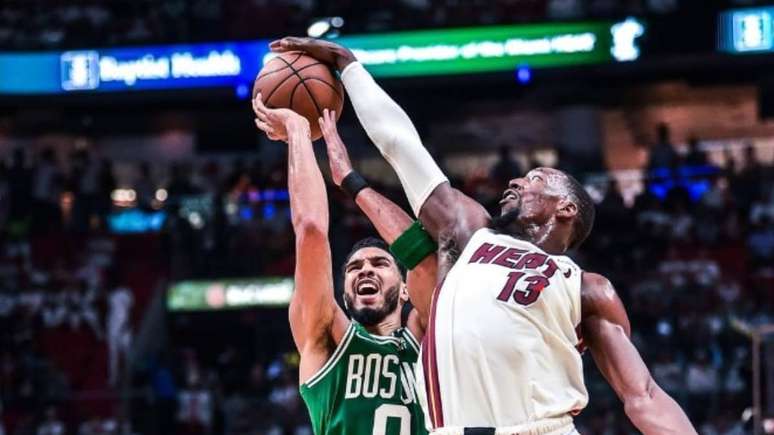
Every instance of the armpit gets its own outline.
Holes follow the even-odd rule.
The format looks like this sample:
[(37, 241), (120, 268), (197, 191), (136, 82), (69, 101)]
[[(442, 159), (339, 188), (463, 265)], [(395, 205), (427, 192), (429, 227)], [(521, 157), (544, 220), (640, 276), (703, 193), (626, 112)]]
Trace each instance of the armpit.
[(446, 275), (460, 257), (461, 251), (452, 231), (446, 231), (439, 234), (438, 263), (438, 280), (441, 281)]

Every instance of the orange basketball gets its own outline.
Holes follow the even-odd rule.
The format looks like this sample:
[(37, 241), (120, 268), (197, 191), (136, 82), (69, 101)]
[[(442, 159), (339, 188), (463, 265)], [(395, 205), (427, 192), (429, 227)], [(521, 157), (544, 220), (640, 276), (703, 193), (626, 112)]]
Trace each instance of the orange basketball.
[(296, 51), (279, 54), (266, 63), (256, 78), (253, 89), (253, 97), (260, 92), (266, 106), (272, 108), (288, 108), (302, 115), (310, 122), (312, 140), (318, 139), (322, 136), (317, 119), (322, 116), (323, 109), (335, 110), (337, 118), (341, 115), (344, 99), (344, 90), (340, 81), (327, 65), (301, 52)]

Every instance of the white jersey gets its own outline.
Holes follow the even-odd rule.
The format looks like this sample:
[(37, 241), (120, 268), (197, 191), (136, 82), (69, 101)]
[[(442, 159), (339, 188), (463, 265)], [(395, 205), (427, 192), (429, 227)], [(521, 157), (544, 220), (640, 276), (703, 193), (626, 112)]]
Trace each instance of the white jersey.
[(430, 429), (442, 427), (506, 427), (575, 414), (587, 405), (588, 395), (584, 384), (581, 356), (577, 348), (579, 341), (576, 331), (581, 319), (581, 270), (569, 257), (549, 255), (531, 243), (482, 228), (475, 233), (435, 294), (428, 327), (422, 349), (422, 370), (418, 370), (418, 388)]

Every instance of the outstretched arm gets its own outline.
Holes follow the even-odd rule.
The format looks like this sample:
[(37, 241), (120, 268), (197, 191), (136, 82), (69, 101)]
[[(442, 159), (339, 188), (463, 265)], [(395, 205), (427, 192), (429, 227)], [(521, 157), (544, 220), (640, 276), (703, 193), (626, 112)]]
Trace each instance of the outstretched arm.
[(680, 406), (656, 384), (642, 358), (630, 339), (630, 325), (626, 312), (611, 283), (604, 277), (591, 273), (584, 273), (582, 281), (582, 328), (583, 336), (599, 369), (624, 404), (624, 409), (627, 415), (636, 428), (646, 435), (685, 435), (696, 434), (695, 430)]
[(431, 235), (443, 245), (448, 239), (461, 249), (476, 230), (487, 225), (490, 216), (481, 205), (450, 186), (446, 177), (424, 147), (414, 126), (407, 114), (375, 81), (349, 50), (331, 42), (307, 38), (288, 37), (271, 43), (272, 51), (286, 51), (301, 50), (341, 71), (341, 77), (360, 122), (373, 142), (398, 175), (413, 211)]
[(324, 182), (316, 161), (311, 141), (308, 120), (287, 109), (269, 109), (264, 106), (259, 93), (253, 101), (253, 107), (257, 117), (256, 125), (272, 139), (286, 141), (288, 145), (288, 180), (292, 223), (296, 237), (295, 289), (289, 306), (289, 317), (292, 335), (301, 355), (300, 382), (304, 382), (322, 367), (329, 357), (334, 344), (339, 342), (345, 332), (348, 322), (343, 312), (336, 303), (333, 294), (332, 263), (328, 235), (329, 218), (327, 196)]
[[(355, 201), (361, 210), (365, 213), (376, 229), (379, 234), (388, 244), (392, 244), (413, 222), (412, 218), (396, 204), (372, 188), (367, 187), (356, 194)], [(429, 315), (429, 309), (433, 290), (436, 282), (437, 264), (435, 255), (429, 255), (412, 270), (408, 272), (407, 285), (412, 304), (416, 309), (419, 319), (419, 331), (411, 331), (422, 335)], [(332, 179), (335, 185), (340, 187), (343, 181), (353, 170), (346, 147), (337, 131), (336, 122), (336, 113), (325, 109), (323, 115), (319, 120), (322, 133), (326, 143)]]

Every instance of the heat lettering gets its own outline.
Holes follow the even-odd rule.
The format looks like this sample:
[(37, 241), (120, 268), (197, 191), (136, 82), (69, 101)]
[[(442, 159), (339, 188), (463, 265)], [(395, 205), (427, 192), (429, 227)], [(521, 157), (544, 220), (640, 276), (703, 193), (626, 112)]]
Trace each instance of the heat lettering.
[(492, 262), (497, 255), (506, 248), (502, 246), (494, 245), (488, 243), (484, 243), (481, 247), (478, 248), (471, 258), (469, 263), (480, 263), (487, 264)]
[(516, 268), (516, 264), (515, 261), (519, 260), (523, 253), (528, 251), (512, 248), (506, 250), (493, 261), (493, 263), (498, 265), (510, 268)]

